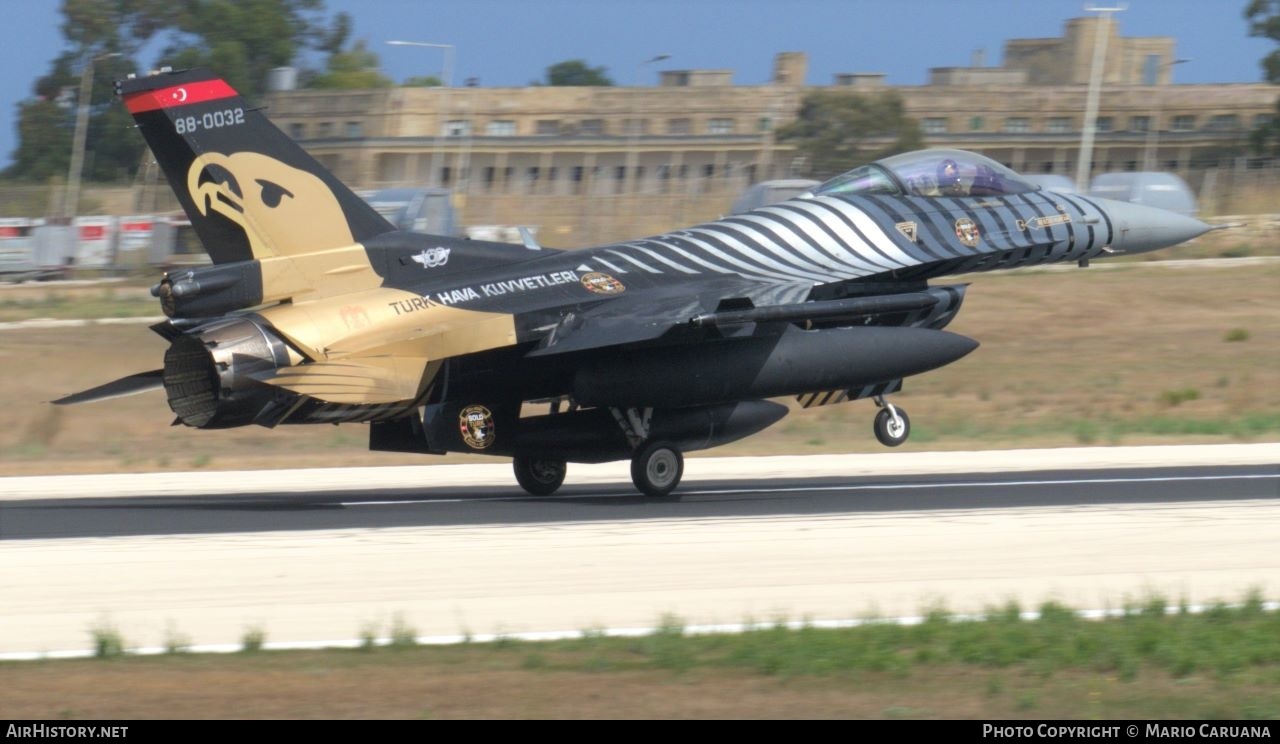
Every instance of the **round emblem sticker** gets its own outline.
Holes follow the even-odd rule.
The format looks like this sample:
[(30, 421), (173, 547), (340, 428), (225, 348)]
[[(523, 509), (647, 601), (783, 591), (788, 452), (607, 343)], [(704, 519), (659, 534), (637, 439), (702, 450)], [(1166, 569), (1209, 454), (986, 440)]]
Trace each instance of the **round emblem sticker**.
[(610, 295), (619, 294), (625, 291), (625, 287), (620, 281), (608, 274), (600, 272), (591, 272), (582, 276), (580, 280), (584, 288), (593, 293)]
[(957, 237), (963, 245), (974, 248), (977, 244), (980, 236), (980, 232), (979, 228), (975, 222), (968, 218), (960, 218), (955, 223), (955, 232)]
[(479, 450), (484, 449), (491, 445), (495, 438), (495, 428), (492, 414), (486, 407), (479, 405), (471, 405), (463, 409), (459, 415), (460, 432), (463, 440), (469, 447)]

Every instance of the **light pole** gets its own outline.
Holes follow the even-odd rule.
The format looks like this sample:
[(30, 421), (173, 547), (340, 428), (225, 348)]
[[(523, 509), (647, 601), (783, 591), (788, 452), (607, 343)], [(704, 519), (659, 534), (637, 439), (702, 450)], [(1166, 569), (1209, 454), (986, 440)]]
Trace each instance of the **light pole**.
[(640, 127), (639, 112), (639, 90), (644, 67), (649, 64), (669, 59), (671, 55), (665, 54), (660, 54), (638, 63), (635, 81), (637, 89), (633, 103), (629, 128), (629, 135), (626, 172), (627, 182), (632, 185), (630, 191), (638, 191), (640, 184), (634, 173), (638, 166), (638, 147), (637, 140)]
[[(1159, 122), (1162, 111), (1163, 98), (1158, 92), (1155, 101), (1156, 107), (1148, 128), (1144, 156), (1143, 171), (1152, 171), (1156, 169), (1156, 157), (1158, 140)], [(1188, 62), (1188, 59), (1178, 59), (1162, 64), (1159, 70), (1170, 69), (1175, 65)], [(1155, 84), (1159, 84), (1159, 74)]]
[(1100, 79), (1105, 58), (1107, 36), (1110, 34), (1110, 14), (1127, 10), (1127, 5), (1122, 4), (1116, 7), (1096, 7), (1091, 4), (1085, 6), (1085, 11), (1099, 13), (1098, 23), (1095, 29), (1095, 41), (1087, 99), (1080, 154), (1076, 176), (1076, 187), (1081, 194), (1087, 191), (1090, 173), (1100, 90)]
[(385, 43), (394, 46), (405, 46), (440, 49), (444, 50), (442, 65), (442, 88), (439, 94), (438, 105), (439, 129), (433, 139), (433, 144), (429, 185), (436, 186), (438, 178), (441, 152), (441, 138), (447, 136), (447, 103), (448, 99), (443, 89), (452, 87), (452, 78), (453, 58), (455, 49), (454, 45), (414, 41), (392, 40)]
[(69, 219), (74, 217), (78, 208), (78, 194), (80, 187), (86, 143), (89, 109), (93, 78), (93, 66), (98, 60), (121, 56), (120, 53), (111, 52), (98, 55), (89, 59), (83, 69), (80, 82), (78, 108), (65, 196), (63, 207), (63, 216)]

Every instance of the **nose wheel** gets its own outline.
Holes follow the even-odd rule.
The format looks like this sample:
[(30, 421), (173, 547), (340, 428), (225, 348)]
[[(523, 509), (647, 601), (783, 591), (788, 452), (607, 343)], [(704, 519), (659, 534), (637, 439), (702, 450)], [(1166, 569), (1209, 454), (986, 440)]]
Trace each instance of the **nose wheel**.
[(683, 456), (673, 445), (659, 441), (647, 443), (634, 454), (631, 463), (631, 473), (633, 482), (637, 489), (650, 498), (664, 498), (670, 495), (679, 483), (683, 473)]
[(877, 404), (881, 406), (874, 420), (874, 432), (877, 439), (881, 444), (890, 447), (897, 447), (906, 441), (910, 432), (910, 420), (904, 409), (885, 402), (881, 399), (876, 399)]
[(555, 492), (562, 484), (565, 478), (567, 468), (566, 461), (561, 459), (527, 456), (516, 456), (513, 461), (513, 469), (519, 485), (530, 494), (536, 496), (548, 496)]

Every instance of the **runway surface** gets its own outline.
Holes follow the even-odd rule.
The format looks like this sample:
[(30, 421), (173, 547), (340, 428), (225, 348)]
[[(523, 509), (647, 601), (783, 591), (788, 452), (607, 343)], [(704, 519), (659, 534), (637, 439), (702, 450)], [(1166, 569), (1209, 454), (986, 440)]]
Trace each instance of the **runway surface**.
[(651, 500), (638, 495), (629, 484), (570, 485), (551, 497), (532, 497), (514, 486), (490, 486), (244, 493), (231, 495), (118, 497), (0, 502), (0, 540), (64, 538), (419, 527), (538, 524), (572, 522), (875, 514), (905, 510), (920, 512), (961, 509), (992, 510), (1027, 507), (1131, 506), (1276, 497), (1280, 479), (1274, 466), (1044, 471), (1004, 474), (843, 477), (705, 481), (681, 487), (678, 499)]
[(1005, 473), (793, 476), (760, 480), (704, 479), (683, 486), (681, 501), (647, 502), (619, 483), (574, 484), (552, 498), (535, 499), (507, 485), (246, 492), (233, 495), (13, 498), (0, 502), (0, 653), (86, 648), (91, 624), (114, 624), (131, 645), (161, 646), (175, 632), (198, 644), (235, 643), (250, 626), (263, 626), (270, 640), (348, 640), (371, 628), (385, 634), (397, 614), (422, 635), (546, 631), (654, 625), (665, 612), (695, 623), (914, 614), (933, 602), (967, 613), (1016, 599), (1028, 609), (1051, 597), (1082, 609), (1112, 607), (1155, 590), (1175, 601), (1238, 600), (1252, 587), (1274, 599), (1280, 588), (1280, 558), (1274, 528), (1280, 521), (1280, 471), (1263, 448), (1253, 465), (1052, 470)]

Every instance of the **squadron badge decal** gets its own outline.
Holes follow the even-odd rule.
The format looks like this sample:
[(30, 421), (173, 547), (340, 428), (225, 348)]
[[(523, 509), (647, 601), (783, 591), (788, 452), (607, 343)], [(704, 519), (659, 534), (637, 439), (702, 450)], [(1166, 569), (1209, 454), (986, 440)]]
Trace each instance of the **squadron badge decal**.
[(980, 237), (980, 229), (974, 221), (968, 218), (960, 218), (955, 223), (955, 232), (957, 237), (963, 245), (970, 247), (976, 247)]
[(917, 233), (918, 225), (913, 221), (898, 222), (895, 226), (899, 233), (912, 242), (917, 242), (918, 232)]
[(411, 256), (412, 261), (419, 263), (425, 269), (436, 268), (447, 264), (451, 250), (448, 248), (438, 246), (430, 249), (423, 249), (420, 254)]
[(463, 441), (470, 447), (477, 450), (483, 450), (490, 446), (496, 437), (495, 427), (491, 411), (482, 405), (472, 405), (464, 408), (459, 415), (459, 421), (460, 431)]
[(584, 288), (591, 292), (598, 294), (610, 295), (621, 294), (626, 288), (620, 281), (608, 274), (600, 272), (591, 272), (582, 276), (580, 280)]

